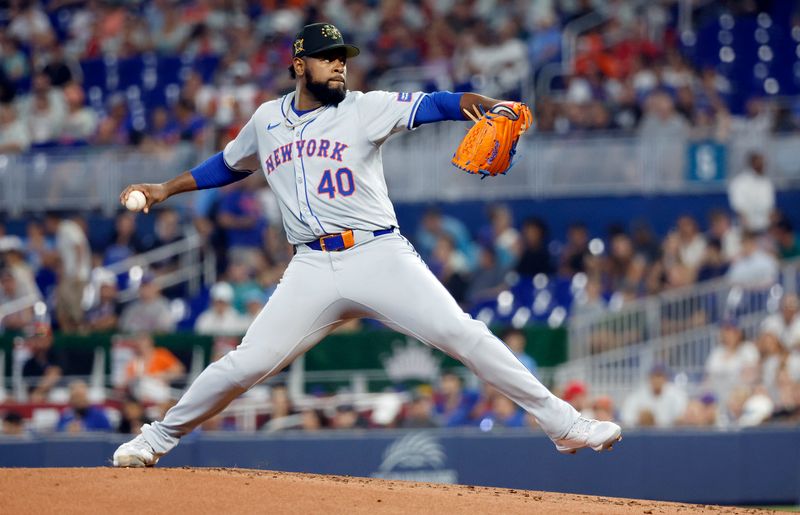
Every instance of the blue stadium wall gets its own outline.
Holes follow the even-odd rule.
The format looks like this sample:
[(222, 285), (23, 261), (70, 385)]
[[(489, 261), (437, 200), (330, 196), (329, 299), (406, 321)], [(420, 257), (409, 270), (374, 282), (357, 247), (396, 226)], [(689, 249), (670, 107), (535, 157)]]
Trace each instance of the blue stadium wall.
[[(647, 196), (608, 196), (511, 200), (503, 202), (512, 208), (517, 225), (528, 217), (537, 217), (547, 221), (551, 235), (563, 240), (569, 223), (584, 222), (593, 236), (605, 237), (610, 224), (619, 224), (628, 231), (633, 223), (644, 222), (658, 234), (663, 235), (673, 228), (677, 217), (686, 214), (693, 216), (704, 230), (708, 228), (708, 215), (711, 210), (719, 209), (731, 212), (726, 194), (672, 194)], [(466, 201), (462, 202), (437, 204), (441, 211), (456, 217), (475, 231), (488, 223), (487, 214), (487, 201)], [(800, 229), (800, 190), (787, 190), (777, 192), (777, 208), (786, 214), (794, 223), (796, 229)], [(399, 203), (395, 205), (399, 223), (408, 231), (416, 227), (429, 204)]]
[[(234, 467), (444, 482), (512, 488), (712, 504), (795, 504), (800, 502), (800, 428), (768, 428), (729, 432), (667, 431), (627, 432), (623, 441), (610, 453), (581, 452), (573, 456), (560, 456), (544, 436), (525, 432), (483, 433), (475, 431), (375, 431), (328, 433), (323, 437), (306, 434), (286, 434), (278, 436), (259, 436), (236, 434), (190, 435), (172, 453), (162, 459), (159, 466)], [(90, 435), (25, 441), (0, 440), (0, 467), (88, 467), (109, 465), (114, 448), (122, 441), (119, 436)]]
[[(516, 199), (503, 202), (513, 209), (517, 225), (528, 217), (539, 217), (547, 222), (552, 236), (563, 239), (569, 224), (578, 221), (585, 223), (593, 236), (605, 237), (610, 224), (620, 224), (626, 230), (635, 222), (644, 222), (659, 235), (663, 235), (674, 226), (677, 217), (683, 214), (689, 214), (699, 221), (701, 228), (706, 229), (708, 214), (713, 208), (730, 211), (726, 194), (707, 194), (679, 194), (644, 196), (610, 196), (531, 199)], [(475, 233), (488, 223), (486, 201), (463, 201), (434, 204), (444, 213), (454, 216), (464, 223)], [(395, 207), (401, 229), (412, 238), (421, 218), (432, 203), (395, 203)], [(778, 208), (789, 216), (800, 230), (800, 190), (778, 191), (777, 198)], [(89, 226), (91, 243), (98, 245), (108, 242), (114, 230), (114, 221), (93, 215)], [(8, 219), (8, 229), (11, 234), (25, 235), (25, 219)], [(137, 220), (138, 230), (144, 233), (152, 233), (155, 217), (143, 216)]]

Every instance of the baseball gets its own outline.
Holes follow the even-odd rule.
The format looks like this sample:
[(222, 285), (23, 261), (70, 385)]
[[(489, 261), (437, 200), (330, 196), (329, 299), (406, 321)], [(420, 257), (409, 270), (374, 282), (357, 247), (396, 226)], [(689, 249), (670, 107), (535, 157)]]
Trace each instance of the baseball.
[(145, 207), (146, 203), (146, 198), (143, 192), (136, 190), (132, 190), (128, 195), (125, 204), (126, 208), (131, 211), (140, 211)]

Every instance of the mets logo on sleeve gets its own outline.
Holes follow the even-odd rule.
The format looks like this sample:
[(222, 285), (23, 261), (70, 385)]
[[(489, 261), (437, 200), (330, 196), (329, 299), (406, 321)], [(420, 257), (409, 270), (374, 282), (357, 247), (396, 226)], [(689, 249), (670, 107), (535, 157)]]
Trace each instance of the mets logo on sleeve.
[(412, 93), (408, 92), (402, 92), (398, 93), (397, 101), (402, 102), (410, 102), (412, 98)]

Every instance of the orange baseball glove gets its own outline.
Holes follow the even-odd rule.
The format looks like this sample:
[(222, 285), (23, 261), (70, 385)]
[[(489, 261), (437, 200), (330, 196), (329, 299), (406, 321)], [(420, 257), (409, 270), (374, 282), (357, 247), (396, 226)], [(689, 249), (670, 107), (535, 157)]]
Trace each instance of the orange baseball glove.
[(467, 116), (475, 122), (457, 148), (451, 161), (454, 166), (468, 173), (479, 174), (483, 177), (504, 174), (511, 168), (519, 137), (532, 125), (533, 118), (530, 110), (525, 104), (517, 102), (497, 103), (490, 111), (482, 114), (476, 110), (474, 114), (464, 110)]

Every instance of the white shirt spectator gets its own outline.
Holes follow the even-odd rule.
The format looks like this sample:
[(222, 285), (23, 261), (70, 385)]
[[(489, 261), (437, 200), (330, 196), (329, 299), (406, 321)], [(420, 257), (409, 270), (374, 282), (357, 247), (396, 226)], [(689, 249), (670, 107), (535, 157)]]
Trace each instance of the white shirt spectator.
[(760, 328), (762, 332), (769, 332), (777, 336), (785, 348), (790, 348), (800, 342), (800, 317), (795, 317), (791, 322), (787, 323), (784, 317), (781, 313), (775, 313), (765, 318), (762, 322)]
[(89, 278), (91, 270), (91, 252), (87, 238), (82, 228), (74, 220), (64, 220), (59, 223), (56, 235), (56, 247), (61, 258), (64, 276), (86, 282)]
[(745, 229), (754, 232), (763, 232), (769, 228), (771, 214), (775, 206), (775, 190), (771, 180), (766, 175), (759, 175), (753, 170), (748, 168), (733, 179), (730, 184), (728, 190), (729, 201), (732, 208), (740, 217)]
[(710, 387), (717, 396), (721, 404), (726, 400), (728, 395), (737, 385), (741, 384), (743, 380), (742, 376), (753, 372), (759, 361), (759, 351), (752, 342), (743, 342), (732, 352), (722, 345), (714, 347), (706, 360), (705, 367), (706, 377)]
[(704, 236), (698, 232), (691, 241), (685, 244), (681, 241), (679, 248), (679, 253), (681, 261), (683, 264), (695, 270), (699, 268), (703, 261), (705, 255), (707, 243)]
[(775, 283), (778, 277), (779, 271), (779, 265), (776, 259), (768, 253), (760, 249), (757, 249), (750, 254), (743, 255), (733, 262), (728, 272), (728, 277), (731, 283), (743, 286), (765, 286)]
[(639, 425), (641, 413), (645, 411), (650, 412), (653, 416), (656, 427), (672, 427), (685, 411), (688, 401), (686, 393), (678, 387), (670, 383), (664, 383), (660, 395), (656, 395), (648, 383), (631, 394), (625, 401), (621, 413), (621, 420), (624, 425), (631, 427)]
[(249, 320), (238, 312), (231, 304), (235, 294), (229, 283), (219, 282), (212, 287), (210, 294), (213, 304), (199, 316), (194, 327), (197, 333), (209, 335), (241, 335), (245, 333), (249, 325)]
[(26, 125), (17, 116), (16, 110), (14, 106), (10, 105), (0, 105), (0, 154), (15, 153), (21, 153), (27, 151), (30, 145), (30, 138), (29, 138)]

